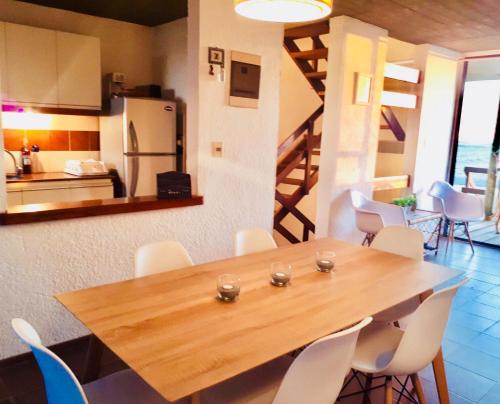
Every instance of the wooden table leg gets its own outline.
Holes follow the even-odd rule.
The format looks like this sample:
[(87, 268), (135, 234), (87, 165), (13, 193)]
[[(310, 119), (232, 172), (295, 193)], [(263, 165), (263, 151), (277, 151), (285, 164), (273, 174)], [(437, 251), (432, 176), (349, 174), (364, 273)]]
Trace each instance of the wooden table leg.
[(103, 343), (93, 334), (89, 337), (89, 343), (87, 352), (85, 360), (84, 371), (82, 382), (84, 384), (94, 381), (98, 378), (100, 369), (100, 365), (104, 347)]
[[(432, 363), (437, 390), (440, 404), (450, 404), (448, 388), (446, 376), (443, 356), (441, 348), (438, 353), (434, 359)], [(434, 292), (431, 289), (419, 295), (421, 301), (425, 300), (429, 296)]]
[(200, 393), (201, 392), (196, 392), (191, 395), (191, 404), (201, 404)]

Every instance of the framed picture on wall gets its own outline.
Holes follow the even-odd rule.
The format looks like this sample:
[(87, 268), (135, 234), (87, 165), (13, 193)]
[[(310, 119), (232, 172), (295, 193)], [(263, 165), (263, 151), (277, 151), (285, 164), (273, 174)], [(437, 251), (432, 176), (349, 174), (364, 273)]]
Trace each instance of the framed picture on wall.
[(353, 103), (359, 105), (368, 105), (370, 101), (371, 97), (371, 91), (372, 75), (368, 74), (356, 72), (355, 75), (355, 79), (354, 92)]

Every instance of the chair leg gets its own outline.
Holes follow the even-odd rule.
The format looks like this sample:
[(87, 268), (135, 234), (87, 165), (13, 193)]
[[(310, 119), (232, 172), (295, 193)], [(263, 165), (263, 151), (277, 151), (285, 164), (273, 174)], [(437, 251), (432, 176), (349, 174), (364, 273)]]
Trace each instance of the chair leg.
[(446, 250), (445, 252), (447, 253), (450, 243), (453, 242), (454, 238), (455, 223), (454, 221), (450, 221), (448, 228), (448, 236)]
[(393, 404), (393, 393), (392, 380), (392, 376), (386, 376), (385, 383), (385, 404)]
[(417, 373), (410, 375), (412, 382), (413, 386), (415, 389), (419, 403), (420, 404), (426, 404), (425, 396), (424, 393), (422, 385), (418, 375)]
[(468, 241), (471, 247), (473, 254), (475, 253), (473, 243), (471, 239), (470, 233), (469, 230), (468, 222), (464, 222), (464, 227), (466, 235), (468, 239)]
[(362, 404), (366, 404), (370, 403), (370, 402), (369, 393), (370, 395), (369, 389), (371, 388), (373, 376), (372, 374), (367, 374), (364, 388), (365, 391), (364, 391)]
[(361, 245), (363, 246), (367, 243), (368, 239), (368, 233), (366, 233)]

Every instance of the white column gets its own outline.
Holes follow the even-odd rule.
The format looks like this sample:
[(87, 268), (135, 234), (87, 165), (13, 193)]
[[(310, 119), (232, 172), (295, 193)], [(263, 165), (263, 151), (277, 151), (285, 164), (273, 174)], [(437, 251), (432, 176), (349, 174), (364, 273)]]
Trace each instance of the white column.
[[(330, 19), (329, 51), (320, 163), (320, 171), (318, 189), (316, 227), (316, 237), (330, 236), (355, 242), (361, 242), (361, 235), (355, 227), (354, 216), (347, 190), (355, 187), (371, 196), (371, 181), (374, 175), (380, 120), (380, 97), (383, 86), (383, 72), (387, 48), (387, 31), (377, 27), (346, 16), (341, 16)], [(372, 75), (371, 92), (371, 99), (368, 105), (358, 105), (353, 103), (355, 80), (355, 73), (363, 73)]]
[(417, 109), (409, 110), (406, 130), (407, 138), (405, 143), (406, 155), (410, 157), (405, 162), (404, 172), (411, 173), (411, 187), (413, 192), (417, 194), (419, 208), (433, 208), (427, 192), (434, 181), (439, 180), (446, 180), (449, 155), (455, 103), (458, 60), (462, 54), (446, 49), (426, 44), (416, 46), (415, 59), (415, 67), (421, 70), (421, 85)]
[(0, 212), (4, 212), (6, 210), (7, 204), (6, 186), (5, 175), (4, 152), (3, 153), (4, 143), (2, 125), (1, 112), (0, 115), (0, 147), (2, 151), (0, 154)]

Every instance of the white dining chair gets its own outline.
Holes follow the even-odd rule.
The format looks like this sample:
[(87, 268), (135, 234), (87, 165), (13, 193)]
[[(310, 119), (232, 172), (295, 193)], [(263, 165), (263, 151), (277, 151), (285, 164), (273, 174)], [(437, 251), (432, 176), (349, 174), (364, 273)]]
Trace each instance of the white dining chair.
[(431, 363), (437, 355), (440, 349), (452, 302), (458, 288), (469, 280), (465, 279), (450, 287), (436, 292), (423, 301), (411, 317), (407, 327), (405, 330), (386, 323), (374, 322), (361, 331), (357, 344), (352, 366), (354, 370), (367, 374), (370, 379), (375, 374), (385, 376), (385, 386), (386, 403), (393, 403), (392, 379), (396, 376), (410, 376), (420, 403), (425, 403), (425, 399), (421, 384), (417, 373)]
[[(40, 337), (34, 328), (26, 321), (16, 317), (11, 323), (15, 332), (22, 342), (29, 346), (34, 355), (43, 377), (45, 388), (45, 392), (48, 404), (108, 404), (112, 403), (129, 404), (145, 403), (152, 404), (165, 404), (170, 403), (162, 397), (136, 374), (131, 370), (123, 370), (82, 386), (70, 368), (56, 355), (42, 344)], [(187, 399), (175, 403), (188, 403)]]
[(479, 196), (460, 192), (454, 189), (449, 183), (442, 181), (434, 182), (429, 191), (429, 195), (433, 198), (434, 210), (442, 213), (449, 223), (448, 232), (447, 250), (449, 245), (454, 239), (456, 226), (462, 224), (464, 227), (464, 232), (467, 238), (473, 253), (474, 253), (474, 248), (469, 230), (469, 222), (482, 221), (484, 218), (484, 206), (483, 201)]
[(371, 322), (373, 318), (369, 317), (350, 328), (322, 338), (313, 343), (306, 348), (294, 359), (288, 355), (282, 356), (275, 360), (201, 392), (201, 404), (219, 404), (223, 403), (240, 404), (302, 404), (306, 403), (317, 404), (330, 404), (335, 402), (347, 373), (349, 372), (358, 336), (361, 330)]
[(258, 252), (260, 252), (277, 248), (277, 245), (271, 234), (264, 229), (260, 228), (255, 228), (253, 229), (249, 229), (238, 231), (235, 237), (235, 255), (240, 256)]
[(168, 240), (144, 245), (138, 248), (135, 255), (135, 277), (140, 277), (191, 266), (193, 265), (193, 261), (184, 247), (178, 241)]
[[(407, 227), (395, 226), (389, 226), (382, 229), (375, 237), (370, 246), (371, 248), (403, 256), (420, 261), (424, 259), (424, 238), (422, 233), (418, 230)], [(418, 297), (414, 297), (395, 306), (385, 310), (379, 313), (374, 316), (375, 321), (395, 322), (413, 313), (419, 305), (420, 301)]]
[(386, 226), (397, 225), (407, 227), (407, 222), (403, 208), (396, 205), (371, 200), (364, 196), (361, 192), (354, 190), (350, 190), (351, 200), (352, 206), (355, 211), (356, 225), (358, 229), (365, 234), (362, 245), (366, 244), (370, 245), (377, 233)]

